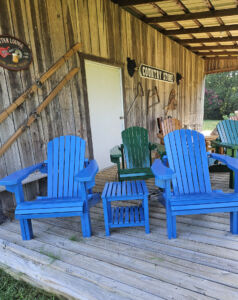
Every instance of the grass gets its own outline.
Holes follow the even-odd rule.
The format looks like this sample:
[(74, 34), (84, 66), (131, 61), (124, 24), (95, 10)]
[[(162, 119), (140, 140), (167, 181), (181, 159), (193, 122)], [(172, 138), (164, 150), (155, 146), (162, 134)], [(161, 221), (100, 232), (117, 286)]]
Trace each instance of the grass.
[(17, 280), (2, 270), (0, 268), (0, 299), (3, 300), (54, 300), (58, 300), (63, 299), (39, 289), (28, 284), (21, 280)]
[(204, 120), (203, 125), (203, 130), (213, 130), (216, 126), (217, 124), (220, 120)]
[(69, 240), (77, 242), (81, 241), (79, 240), (82, 240), (75, 235), (71, 235), (73, 236), (69, 237)]
[(50, 263), (51, 265), (54, 261), (59, 260), (60, 260), (60, 257), (55, 255), (55, 254), (52, 253), (47, 251), (41, 250), (40, 249), (40, 253), (49, 257), (50, 259), (51, 257), (51, 262)]

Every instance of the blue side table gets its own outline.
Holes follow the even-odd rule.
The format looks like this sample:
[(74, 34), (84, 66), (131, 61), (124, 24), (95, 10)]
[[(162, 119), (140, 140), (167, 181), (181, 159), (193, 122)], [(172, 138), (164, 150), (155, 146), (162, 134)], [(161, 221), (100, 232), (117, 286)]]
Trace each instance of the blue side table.
[[(137, 226), (145, 226), (145, 232), (148, 233), (150, 232), (149, 227), (149, 218), (148, 197), (149, 193), (145, 181), (141, 181), (136, 181), (110, 182), (105, 183), (104, 189), (102, 195), (106, 235), (109, 236), (110, 234), (110, 228), (126, 227)], [(111, 207), (111, 201), (124, 201), (126, 200), (142, 200), (142, 205), (138, 206), (125, 206)]]

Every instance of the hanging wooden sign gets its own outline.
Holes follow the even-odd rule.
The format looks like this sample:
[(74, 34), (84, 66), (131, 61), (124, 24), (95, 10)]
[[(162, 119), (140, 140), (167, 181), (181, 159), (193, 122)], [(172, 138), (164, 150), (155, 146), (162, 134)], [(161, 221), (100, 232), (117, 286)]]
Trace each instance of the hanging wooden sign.
[(16, 71), (28, 68), (32, 60), (32, 56), (31, 51), (27, 45), (23, 42), (14, 37), (8, 36), (0, 36), (0, 66), (10, 70), (14, 70)]
[(146, 78), (156, 80), (164, 81), (170, 83), (174, 83), (175, 77), (176, 76), (172, 73), (150, 66), (143, 64), (141, 64), (139, 68), (139, 72), (140, 76)]

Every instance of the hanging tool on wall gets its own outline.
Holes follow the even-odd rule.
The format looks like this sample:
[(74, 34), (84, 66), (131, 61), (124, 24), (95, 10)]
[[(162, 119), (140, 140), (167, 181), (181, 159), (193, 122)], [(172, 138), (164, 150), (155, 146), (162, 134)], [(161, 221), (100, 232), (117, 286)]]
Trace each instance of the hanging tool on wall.
[(132, 108), (135, 102), (139, 96), (142, 97), (144, 96), (144, 92), (141, 82), (138, 82), (137, 86), (137, 90), (136, 95), (128, 110), (125, 115), (125, 119), (126, 119)]
[(29, 117), (22, 126), (20, 126), (16, 132), (5, 142), (0, 149), (0, 158), (15, 141), (20, 135), (22, 135), (25, 130), (30, 127), (31, 124), (38, 118), (40, 114), (46, 107), (56, 96), (63, 88), (70, 79), (78, 73), (79, 69), (80, 68), (73, 68), (61, 81), (54, 89), (46, 98)]
[[(155, 85), (152, 89), (147, 91), (146, 104), (146, 115), (148, 115), (149, 111), (149, 109), (156, 105), (160, 103), (160, 99), (158, 91), (158, 89)], [(157, 102), (153, 103), (150, 105), (149, 104), (149, 99), (155, 96), (156, 96), (157, 100)]]
[(165, 116), (167, 116), (168, 112), (168, 111), (172, 111), (176, 109), (177, 107), (176, 93), (174, 88), (173, 88), (170, 93), (169, 97), (169, 101), (167, 106), (165, 106)]

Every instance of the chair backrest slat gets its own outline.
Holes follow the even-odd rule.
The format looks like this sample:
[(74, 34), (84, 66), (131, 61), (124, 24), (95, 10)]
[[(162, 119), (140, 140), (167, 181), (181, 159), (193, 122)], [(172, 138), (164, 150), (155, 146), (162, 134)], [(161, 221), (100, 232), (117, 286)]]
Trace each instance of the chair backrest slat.
[(181, 130), (176, 130), (166, 135), (164, 140), (170, 168), (176, 172), (176, 176), (172, 182), (175, 195), (183, 194), (198, 193), (211, 192), (211, 187), (209, 175), (207, 155), (206, 152), (205, 139), (203, 135), (195, 131), (191, 130), (183, 129), (179, 129)]
[(59, 160), (59, 169), (62, 170), (59, 174), (59, 182), (58, 195), (59, 197), (63, 197), (64, 187), (64, 174), (65, 156), (65, 146), (64, 148), (65, 141), (65, 137), (62, 136), (58, 139), (60, 139)]
[(136, 127), (131, 127), (127, 129), (122, 132), (122, 140), (124, 147), (125, 161), (126, 159), (127, 168), (135, 168), (150, 167), (150, 155), (149, 146), (148, 131), (144, 128), (134, 126)]
[(49, 197), (53, 197), (53, 145), (52, 141), (48, 143), (47, 159), (48, 173), (47, 181), (48, 187), (48, 195)]
[(84, 165), (85, 153), (85, 141), (79, 137), (73, 136), (63, 136), (54, 139), (48, 143), (48, 196), (56, 198), (78, 196), (80, 192), (80, 188), (79, 184), (74, 181), (74, 177), (79, 171), (83, 169)]
[[(189, 157), (189, 149), (191, 145), (188, 145), (187, 142), (186, 138), (185, 131), (180, 131), (181, 143), (182, 148), (181, 153), (183, 153), (187, 178), (188, 183), (189, 193), (199, 192), (198, 191), (197, 185), (198, 187), (197, 173), (192, 171), (194, 171), (194, 170), (191, 166), (194, 162), (195, 161), (193, 156), (191, 154), (191, 163), (190, 165), (190, 161), (186, 158)], [(179, 136), (179, 132), (178, 130), (178, 134)], [(195, 177), (194, 179), (192, 178)]]
[(171, 132), (175, 130), (183, 128), (182, 127), (181, 122), (177, 119), (173, 118), (169, 118), (163, 119), (164, 118), (159, 118), (157, 119), (159, 128), (160, 129), (160, 133), (164, 136)]
[(202, 162), (200, 145), (199, 146), (199, 141), (198, 136), (196, 132), (192, 132), (192, 134), (195, 157), (196, 166), (198, 175), (198, 180), (200, 188), (200, 192), (204, 193), (206, 191), (205, 188), (204, 175)]
[(217, 124), (217, 128), (219, 135), (220, 138), (223, 143), (234, 144), (232, 145), (238, 144), (238, 121), (236, 120), (223, 120)]
[(53, 140), (53, 175), (53, 184), (52, 188), (53, 190), (52, 195), (53, 197), (57, 197), (58, 193), (58, 186), (59, 168), (59, 140), (58, 138)]
[(236, 122), (229, 122), (231, 129), (235, 144), (238, 144), (238, 121), (234, 121)]

